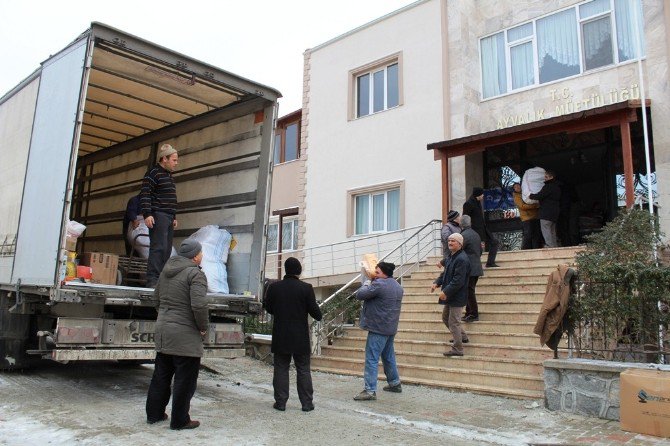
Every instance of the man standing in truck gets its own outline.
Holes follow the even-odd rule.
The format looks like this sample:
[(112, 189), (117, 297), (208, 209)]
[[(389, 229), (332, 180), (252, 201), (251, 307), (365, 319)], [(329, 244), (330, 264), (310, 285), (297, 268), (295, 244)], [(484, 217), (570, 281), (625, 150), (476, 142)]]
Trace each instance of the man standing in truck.
[(176, 188), (172, 173), (178, 165), (178, 154), (171, 144), (163, 144), (160, 148), (157, 155), (157, 164), (148, 170), (143, 179), (140, 197), (141, 206), (146, 225), (149, 229), (150, 244), (147, 271), (147, 282), (146, 286), (151, 288), (155, 287), (162, 269), (169, 258), (172, 250), (173, 231), (177, 226), (176, 214), (177, 202)]

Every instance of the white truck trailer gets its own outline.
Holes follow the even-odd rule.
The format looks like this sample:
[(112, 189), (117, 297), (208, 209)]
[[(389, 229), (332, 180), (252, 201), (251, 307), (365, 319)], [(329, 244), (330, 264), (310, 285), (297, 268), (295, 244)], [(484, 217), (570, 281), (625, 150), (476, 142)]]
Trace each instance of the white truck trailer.
[(155, 161), (157, 147), (166, 142), (179, 149), (179, 165), (174, 175), (179, 199), (175, 245), (204, 225), (218, 225), (231, 233), (237, 243), (229, 255), (227, 263), (229, 294), (209, 293), (210, 325), (205, 340), (205, 357), (234, 357), (244, 354), (241, 321), (244, 316), (259, 313), (272, 163), (273, 129), (280, 92), (97, 22), (62, 50), (45, 60), (37, 70), (0, 99), (0, 284), (0, 370), (27, 367), (33, 359), (50, 359), (63, 362), (81, 360), (145, 360), (154, 358), (153, 340), (156, 306), (153, 289), (137, 286), (106, 285), (64, 280), (66, 265), (66, 221), (73, 220), (88, 226), (77, 242), (76, 252), (124, 253), (122, 220), (128, 199), (139, 192), (144, 173)]

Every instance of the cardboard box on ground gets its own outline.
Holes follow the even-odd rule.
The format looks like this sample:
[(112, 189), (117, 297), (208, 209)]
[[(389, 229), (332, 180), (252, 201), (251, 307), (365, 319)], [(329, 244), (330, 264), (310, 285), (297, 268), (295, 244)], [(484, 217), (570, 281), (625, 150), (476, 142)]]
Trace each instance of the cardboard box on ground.
[(620, 425), (622, 430), (662, 437), (670, 437), (670, 371), (635, 369), (628, 369), (620, 374)]
[(87, 266), (91, 268), (91, 283), (116, 285), (117, 281), (117, 273), (119, 256), (115, 254), (96, 252), (86, 252), (81, 254), (79, 264), (83, 266)]

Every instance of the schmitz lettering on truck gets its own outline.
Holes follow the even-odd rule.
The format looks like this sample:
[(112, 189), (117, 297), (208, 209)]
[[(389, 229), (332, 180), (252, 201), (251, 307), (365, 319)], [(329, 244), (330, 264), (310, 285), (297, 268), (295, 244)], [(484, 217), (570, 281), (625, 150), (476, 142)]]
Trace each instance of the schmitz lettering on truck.
[(154, 342), (155, 337), (153, 332), (143, 332), (141, 333), (137, 332), (133, 332), (135, 333), (131, 333), (131, 342), (134, 343), (150, 343)]

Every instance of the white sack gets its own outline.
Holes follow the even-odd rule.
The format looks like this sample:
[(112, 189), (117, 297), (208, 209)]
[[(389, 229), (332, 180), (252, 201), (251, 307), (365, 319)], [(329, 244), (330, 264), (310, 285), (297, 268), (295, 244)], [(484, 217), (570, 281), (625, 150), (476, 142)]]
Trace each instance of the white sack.
[[(134, 243), (134, 252), (133, 256), (138, 256), (143, 259), (148, 259), (150, 247), (149, 229), (146, 225), (143, 218), (142, 218), (137, 228), (133, 229), (132, 224), (129, 225), (126, 237), (132, 247)], [(171, 257), (177, 255), (177, 252), (173, 245), (171, 249)]]
[(529, 169), (524, 173), (521, 184), (523, 201), (528, 204), (533, 204), (538, 203), (538, 200), (530, 199), (528, 195), (538, 193), (544, 185), (544, 178), (545, 170), (540, 167), (535, 167), (530, 169)]
[(200, 242), (203, 249), (203, 259), (200, 265), (207, 278), (209, 292), (218, 293), (229, 293), (226, 265), (232, 236), (229, 232), (214, 225), (209, 225), (199, 229), (189, 237)]

